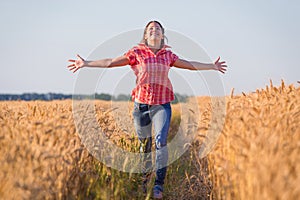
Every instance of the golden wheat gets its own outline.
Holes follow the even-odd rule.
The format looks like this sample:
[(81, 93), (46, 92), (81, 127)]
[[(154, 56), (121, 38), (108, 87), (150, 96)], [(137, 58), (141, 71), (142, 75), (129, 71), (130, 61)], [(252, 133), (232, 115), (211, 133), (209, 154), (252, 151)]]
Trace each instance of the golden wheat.
[[(276, 88), (272, 82), (264, 89), (258, 89), (253, 93), (238, 95), (234, 95), (234, 88), (226, 99), (226, 116), (222, 134), (215, 148), (207, 157), (200, 159), (198, 155), (200, 147), (207, 136), (208, 131), (215, 128), (219, 131), (220, 127), (214, 125), (222, 114), (215, 119), (211, 116), (212, 108), (212, 99), (208, 97), (202, 97), (198, 99), (201, 118), (198, 124), (197, 136), (193, 144), (187, 144), (191, 147), (183, 156), (169, 167), (166, 183), (166, 199), (297, 199), (300, 195), (300, 137), (299, 125), (300, 119), (300, 88), (283, 83)], [(140, 189), (139, 175), (122, 173), (105, 166), (95, 159), (82, 144), (75, 127), (71, 100), (45, 102), (41, 101), (12, 101), (0, 102), (0, 160), (1, 164), (0, 177), (0, 199), (129, 199), (138, 198), (146, 198), (136, 190)], [(92, 113), (87, 113), (86, 118), (80, 120), (84, 123), (89, 123), (90, 118), (95, 118), (99, 126), (104, 132), (106, 137), (118, 146), (133, 152), (138, 152), (138, 142), (133, 130), (131, 113), (133, 104), (126, 102), (115, 102), (95, 101), (96, 116)], [(185, 105), (173, 105), (173, 114), (169, 141), (177, 133), (182, 115), (181, 106)], [(192, 126), (194, 122), (189, 121)]]
[(246, 94), (239, 96), (232, 96), (227, 98), (227, 109), (226, 122), (220, 139), (215, 150), (208, 156), (210, 167), (210, 175), (214, 185), (213, 189), (216, 199), (298, 199), (300, 195), (300, 131), (300, 87), (296, 88), (292, 85), (286, 86), (284, 82), (278, 87), (274, 87), (272, 83), (264, 89), (258, 90), (254, 93)]

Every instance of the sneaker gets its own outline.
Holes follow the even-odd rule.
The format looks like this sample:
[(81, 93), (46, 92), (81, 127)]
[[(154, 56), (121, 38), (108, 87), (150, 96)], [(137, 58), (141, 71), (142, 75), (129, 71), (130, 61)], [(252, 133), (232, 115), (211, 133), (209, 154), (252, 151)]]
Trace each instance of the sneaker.
[(143, 193), (146, 194), (147, 192), (147, 182), (143, 182), (142, 189)]
[(143, 193), (147, 193), (147, 190), (148, 184), (152, 177), (152, 173), (147, 173), (143, 175), (142, 186)]
[(158, 185), (155, 185), (153, 189), (153, 195), (154, 199), (162, 199), (163, 197), (163, 190), (162, 186)]

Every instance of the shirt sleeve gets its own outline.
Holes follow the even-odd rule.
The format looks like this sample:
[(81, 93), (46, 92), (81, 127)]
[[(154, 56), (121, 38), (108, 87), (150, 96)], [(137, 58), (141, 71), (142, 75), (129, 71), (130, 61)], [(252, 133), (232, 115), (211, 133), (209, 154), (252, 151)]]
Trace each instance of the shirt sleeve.
[(170, 61), (170, 67), (172, 67), (177, 59), (179, 58), (177, 55), (172, 52), (170, 52), (170, 59), (171, 63)]
[(134, 48), (131, 49), (127, 52), (124, 54), (129, 61), (129, 65), (133, 66), (134, 65), (136, 64), (136, 54), (134, 50)]

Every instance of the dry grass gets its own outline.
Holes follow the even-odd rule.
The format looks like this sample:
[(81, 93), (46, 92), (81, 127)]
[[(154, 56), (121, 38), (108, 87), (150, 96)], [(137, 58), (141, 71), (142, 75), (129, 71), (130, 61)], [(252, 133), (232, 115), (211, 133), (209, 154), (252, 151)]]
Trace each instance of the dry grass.
[[(271, 84), (264, 89), (260, 89), (253, 93), (226, 97), (226, 119), (221, 136), (214, 150), (205, 158), (199, 160), (198, 153), (203, 140), (206, 136), (208, 130), (214, 126), (211, 122), (211, 105), (210, 98), (206, 97), (199, 98), (199, 106), (201, 113), (197, 138), (186, 153), (169, 167), (165, 188), (167, 199), (297, 199), (300, 195), (299, 179), (300, 169), (300, 109), (299, 105), (300, 87), (296, 88), (292, 85), (286, 86), (282, 81), (282, 85), (275, 87)], [(140, 175), (120, 172), (106, 167), (89, 154), (82, 145), (76, 130), (72, 113), (72, 100), (46, 102), (42, 101), (12, 101), (0, 102), (0, 195), (0, 199), (143, 199), (147, 198), (140, 193)], [(96, 118), (99, 125), (105, 132), (107, 137), (117, 145), (132, 152), (137, 152), (137, 143), (131, 121), (131, 115), (132, 103), (114, 103), (112, 107), (110, 102), (96, 101), (95, 108), (97, 114)], [(170, 133), (170, 140), (177, 131), (181, 118), (181, 110), (179, 105), (173, 105), (173, 114)]]
[(300, 120), (300, 87), (296, 88), (292, 85), (286, 86), (283, 81), (280, 87), (274, 87), (271, 82), (270, 86), (250, 94), (243, 94), (240, 96), (232, 96), (227, 98), (227, 112), (225, 125), (220, 139), (215, 149), (208, 157), (210, 168), (210, 175), (213, 182), (213, 188), (215, 199), (262, 199), (266, 200), (271, 199), (298, 199), (300, 195)]

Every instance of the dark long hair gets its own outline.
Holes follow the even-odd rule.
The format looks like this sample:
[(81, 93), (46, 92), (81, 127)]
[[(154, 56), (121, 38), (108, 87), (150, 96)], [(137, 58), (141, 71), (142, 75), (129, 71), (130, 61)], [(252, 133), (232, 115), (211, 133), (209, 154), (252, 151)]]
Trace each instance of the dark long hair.
[(163, 39), (161, 40), (161, 44), (160, 48), (162, 48), (165, 44), (165, 39), (167, 39), (164, 34), (165, 32), (165, 30), (161, 24), (161, 23), (155, 20), (151, 20), (153, 21), (148, 22), (144, 29), (142, 41), (141, 39), (141, 43), (147, 45), (148, 47), (147, 41), (145, 39), (145, 35), (148, 27), (152, 22), (153, 24), (153, 22), (158, 24), (162, 30), (163, 35)]

